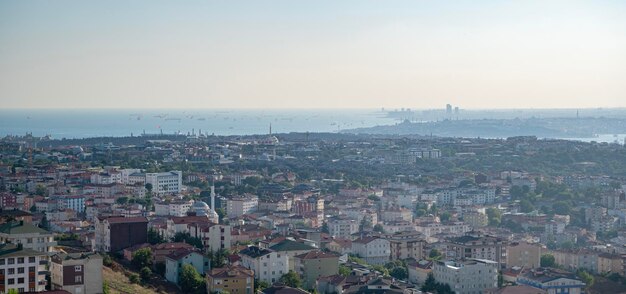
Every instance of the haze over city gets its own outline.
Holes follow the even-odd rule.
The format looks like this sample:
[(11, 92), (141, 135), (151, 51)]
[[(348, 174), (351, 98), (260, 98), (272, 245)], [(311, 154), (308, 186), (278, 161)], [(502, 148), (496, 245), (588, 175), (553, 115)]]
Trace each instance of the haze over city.
[(626, 107), (626, 1), (316, 1), (131, 1), (84, 2), (80, 1), (1, 1), (0, 9), (0, 108), (374, 108), (440, 108), (448, 102), (466, 108), (571, 108)]

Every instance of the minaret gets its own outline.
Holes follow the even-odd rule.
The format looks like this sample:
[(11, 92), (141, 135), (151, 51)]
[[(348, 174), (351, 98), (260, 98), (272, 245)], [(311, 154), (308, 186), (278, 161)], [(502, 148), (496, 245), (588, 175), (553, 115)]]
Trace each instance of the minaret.
[(210, 205), (212, 210), (215, 211), (215, 190), (214, 183), (211, 187), (210, 195), (211, 197), (211, 205)]

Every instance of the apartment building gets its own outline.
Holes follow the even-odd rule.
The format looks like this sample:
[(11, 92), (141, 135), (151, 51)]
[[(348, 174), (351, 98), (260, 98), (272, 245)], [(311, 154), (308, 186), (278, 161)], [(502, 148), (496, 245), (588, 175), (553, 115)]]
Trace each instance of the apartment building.
[(206, 274), (206, 279), (207, 293), (224, 293), (224, 292), (236, 294), (253, 294), (254, 290), (254, 273), (253, 271), (241, 266), (228, 265), (222, 268), (213, 269)]
[(472, 258), (473, 259), (482, 259), (494, 261), (503, 266), (505, 265), (507, 256), (506, 249), (507, 242), (503, 239), (492, 236), (466, 235), (461, 237), (453, 238), (450, 242), (446, 243), (446, 257), (449, 259), (459, 260)]
[(114, 216), (110, 217), (98, 217), (95, 221), (95, 235), (93, 247), (96, 251), (107, 252), (116, 252), (129, 247), (147, 242), (147, 228), (148, 220), (144, 217), (123, 217)]
[(448, 284), (455, 293), (460, 294), (479, 294), (483, 293), (485, 289), (497, 287), (498, 275), (498, 263), (490, 260), (478, 259), (469, 259), (461, 261), (436, 261), (433, 265), (432, 272), (435, 279), (438, 283)]
[(57, 243), (54, 239), (54, 233), (42, 229), (30, 223), (25, 223), (23, 220), (18, 222), (11, 222), (0, 225), (0, 243), (4, 243), (21, 244), (26, 249), (30, 249), (41, 252), (51, 252), (53, 247), (57, 245)]
[(238, 196), (227, 200), (227, 207), (226, 212), (229, 218), (234, 218), (238, 217), (242, 215), (249, 214), (258, 210), (258, 197), (254, 195), (245, 195), (243, 196)]
[(50, 269), (51, 275), (52, 290), (64, 290), (74, 294), (103, 293), (103, 274), (102, 276), (103, 257), (96, 253), (57, 253), (51, 257)]
[(45, 273), (46, 273), (47, 256), (46, 253), (25, 248), (20, 244), (0, 244), (0, 293), (7, 293), (12, 290), (19, 292), (17, 293), (28, 292), (39, 292), (44, 291), (47, 284)]
[(339, 260), (339, 255), (332, 253), (328, 253), (318, 250), (310, 251), (310, 252), (294, 256), (294, 271), (299, 274), (303, 282), (302, 287), (305, 289), (314, 289), (316, 286), (316, 280), (323, 276), (329, 276), (338, 274)]
[(329, 232), (330, 235), (336, 238), (345, 239), (352, 239), (352, 235), (358, 232), (359, 228), (359, 224), (356, 220), (347, 218), (332, 218), (327, 221)]
[(272, 250), (270, 249), (265, 249), (255, 246), (250, 246), (238, 252), (241, 258), (241, 265), (254, 271), (256, 279), (272, 284), (279, 280), (282, 275), (288, 272), (289, 267), (288, 260), (288, 256)]
[(536, 268), (540, 266), (540, 261), (543, 250), (543, 247), (539, 244), (533, 244), (525, 242), (515, 242), (507, 245), (506, 249), (507, 253), (506, 260), (506, 267)]
[(390, 242), (386, 239), (375, 237), (365, 237), (352, 241), (352, 252), (362, 258), (368, 263), (374, 265), (383, 265), (389, 261), (391, 255)]

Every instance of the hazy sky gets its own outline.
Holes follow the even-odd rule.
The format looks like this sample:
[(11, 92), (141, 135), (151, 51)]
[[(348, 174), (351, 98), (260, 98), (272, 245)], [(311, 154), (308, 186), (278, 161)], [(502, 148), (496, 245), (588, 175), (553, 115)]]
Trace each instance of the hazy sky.
[(30, 107), (185, 108), (376, 108), (385, 107), (440, 108), (449, 103), (465, 108), (626, 107), (626, 0), (563, 1), (418, 1), (296, 1), (14, 1), (2, 0), (0, 4), (0, 108)]

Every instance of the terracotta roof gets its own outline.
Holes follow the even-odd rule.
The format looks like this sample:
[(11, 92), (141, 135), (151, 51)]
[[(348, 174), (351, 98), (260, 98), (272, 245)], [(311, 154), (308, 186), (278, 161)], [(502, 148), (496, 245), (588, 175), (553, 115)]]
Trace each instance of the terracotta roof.
[(294, 256), (301, 259), (313, 259), (332, 258), (338, 258), (339, 256), (335, 254), (331, 253), (323, 252), (324, 251), (314, 250), (316, 251), (312, 251), (302, 254)]
[(253, 271), (241, 266), (228, 266), (221, 268), (216, 268), (207, 273), (207, 275), (213, 278), (243, 278), (254, 277), (254, 271)]

